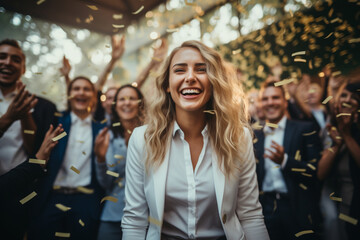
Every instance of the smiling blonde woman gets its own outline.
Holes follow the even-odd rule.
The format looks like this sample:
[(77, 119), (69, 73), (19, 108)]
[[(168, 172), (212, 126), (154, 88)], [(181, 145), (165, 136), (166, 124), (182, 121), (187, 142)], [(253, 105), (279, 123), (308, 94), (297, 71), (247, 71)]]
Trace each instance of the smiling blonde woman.
[(216, 51), (197, 41), (186, 41), (179, 47), (174, 49), (163, 65), (160, 75), (156, 80), (156, 86), (148, 114), (148, 124), (134, 130), (129, 142), (126, 171), (125, 207), (122, 221), (123, 239), (129, 240), (144, 239), (235, 239), (269, 239), (263, 219), (262, 209), (258, 199), (259, 194), (256, 177), (252, 138), (248, 125), (248, 118), (242, 89), (226, 68), (223, 60)]

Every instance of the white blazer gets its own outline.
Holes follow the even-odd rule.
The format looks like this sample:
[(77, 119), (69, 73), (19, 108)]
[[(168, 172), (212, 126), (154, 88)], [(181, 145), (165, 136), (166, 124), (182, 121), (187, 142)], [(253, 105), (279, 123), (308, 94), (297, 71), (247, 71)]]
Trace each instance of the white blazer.
[[(146, 173), (145, 164), (146, 155), (144, 135), (147, 126), (142, 126), (134, 130), (129, 141), (126, 163), (125, 209), (122, 221), (123, 237), (124, 240), (157, 240), (161, 239), (161, 232), (165, 198), (165, 188), (169, 158), (169, 152), (167, 152), (163, 163), (157, 168), (150, 169)], [(258, 200), (259, 195), (256, 174), (255, 170), (256, 166), (251, 135), (248, 129), (245, 129), (244, 144), (245, 151), (244, 162), (240, 166), (241, 171), (236, 171), (235, 176), (230, 177), (226, 177), (218, 167), (213, 167), (213, 173), (217, 203), (221, 207), (218, 211), (227, 240), (267, 240), (269, 237), (263, 219), (262, 208)], [(212, 166), (218, 166), (216, 154), (212, 156)]]

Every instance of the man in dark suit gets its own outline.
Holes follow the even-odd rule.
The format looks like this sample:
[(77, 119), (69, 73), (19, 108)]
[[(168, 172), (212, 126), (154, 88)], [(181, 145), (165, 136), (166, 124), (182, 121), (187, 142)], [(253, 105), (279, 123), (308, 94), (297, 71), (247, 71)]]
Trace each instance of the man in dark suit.
[(257, 171), (260, 193), (260, 202), (262, 203), (265, 222), (271, 239), (278, 240), (282, 240), (299, 239), (294, 235), (299, 232), (310, 230), (302, 236), (308, 239), (315, 238), (315, 226), (318, 215), (316, 212), (316, 193), (317, 189), (316, 172), (317, 161), (320, 156), (321, 146), (320, 141), (311, 123), (305, 123), (289, 120), (287, 117), (287, 102), (283, 88), (274, 86), (274, 82), (268, 82), (263, 85), (260, 94), (261, 103), (266, 119), (266, 124), (262, 130), (255, 130), (255, 134), (256, 140), (254, 145), (256, 158), (258, 159), (257, 167)]

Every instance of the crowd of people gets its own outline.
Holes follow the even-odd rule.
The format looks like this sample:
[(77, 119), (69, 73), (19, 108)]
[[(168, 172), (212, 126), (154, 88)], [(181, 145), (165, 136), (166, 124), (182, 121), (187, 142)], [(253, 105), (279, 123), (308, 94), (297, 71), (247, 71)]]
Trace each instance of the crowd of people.
[[(148, 239), (246, 239), (250, 240), (331, 239), (360, 239), (360, 189), (360, 123), (358, 119), (360, 99), (359, 68), (346, 75), (327, 66), (321, 78), (305, 74), (301, 76), (270, 74), (259, 90), (252, 89), (245, 95), (240, 81), (218, 52), (197, 41), (186, 41), (167, 56), (167, 40), (156, 49), (150, 62), (140, 73), (134, 83), (117, 87), (112, 85), (103, 93), (109, 75), (125, 49), (125, 39), (114, 36), (112, 40), (112, 57), (94, 85), (85, 75), (70, 79), (71, 64), (64, 56), (61, 72), (67, 87), (68, 106), (66, 111), (59, 113), (53, 103), (28, 92), (20, 80), (25, 71), (25, 56), (16, 40), (6, 39), (0, 42), (0, 185), (2, 196), (0, 200), (0, 230), (5, 239), (53, 239), (57, 237), (75, 239), (123, 239), (127, 240)], [(140, 89), (151, 71), (158, 71), (151, 97), (145, 98)]]

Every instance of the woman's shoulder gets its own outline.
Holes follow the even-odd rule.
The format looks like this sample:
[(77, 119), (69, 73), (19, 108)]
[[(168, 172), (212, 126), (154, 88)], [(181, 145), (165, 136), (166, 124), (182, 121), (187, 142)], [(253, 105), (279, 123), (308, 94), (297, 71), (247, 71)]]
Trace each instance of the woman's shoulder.
[(144, 139), (146, 128), (147, 130), (147, 125), (142, 125), (144, 126), (137, 127), (134, 129), (132, 133), (130, 138), (130, 142), (135, 142), (136, 144), (140, 144), (145, 143), (145, 139)]

